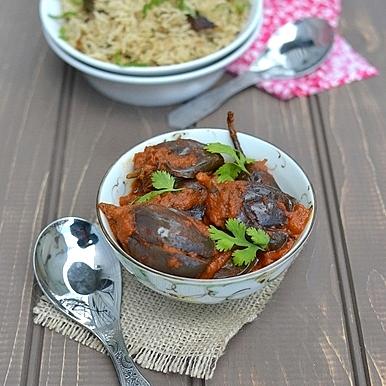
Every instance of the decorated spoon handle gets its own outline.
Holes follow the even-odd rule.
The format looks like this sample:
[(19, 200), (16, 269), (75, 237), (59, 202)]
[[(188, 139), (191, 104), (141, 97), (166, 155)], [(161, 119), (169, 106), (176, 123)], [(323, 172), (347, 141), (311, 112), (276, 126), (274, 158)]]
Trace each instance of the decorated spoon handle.
[(109, 330), (105, 330), (98, 335), (104, 344), (113, 362), (121, 385), (124, 386), (151, 386), (149, 382), (144, 378), (135, 365), (127, 350), (121, 330), (119, 326), (115, 326)]
[(217, 109), (227, 100), (232, 96), (249, 87), (257, 83), (257, 82), (262, 76), (257, 73), (247, 71), (243, 74), (227, 82), (222, 85), (202, 94), (196, 98), (188, 102), (170, 113), (168, 117), (169, 126), (174, 129), (182, 129), (189, 126), (208, 115)]

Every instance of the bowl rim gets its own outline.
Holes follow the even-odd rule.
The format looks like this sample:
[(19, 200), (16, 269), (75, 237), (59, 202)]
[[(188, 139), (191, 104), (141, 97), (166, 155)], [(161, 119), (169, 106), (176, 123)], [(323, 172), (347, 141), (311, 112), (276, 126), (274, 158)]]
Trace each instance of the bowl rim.
[(308, 223), (310, 224), (308, 230), (300, 235), (299, 241), (295, 247), (291, 249), (279, 259), (272, 263), (258, 270), (243, 275), (216, 279), (200, 279), (178, 276), (162, 272), (148, 266), (140, 262), (123, 250), (113, 238), (109, 234), (103, 225), (102, 216), (102, 212), (97, 206), (100, 202), (101, 188), (112, 168), (129, 152), (134, 148), (150, 140), (156, 141), (159, 138), (161, 138), (168, 134), (172, 137), (181, 133), (188, 133), (198, 130), (211, 130), (229, 133), (228, 129), (213, 127), (199, 127), (201, 128), (187, 129), (182, 131), (178, 130), (170, 132), (165, 132), (147, 139), (138, 143), (120, 155), (109, 167), (102, 178), (98, 188), (96, 199), (96, 208), (98, 224), (102, 232), (106, 237), (108, 242), (113, 249), (131, 262), (143, 269), (157, 275), (183, 283), (187, 283), (196, 285), (209, 284), (222, 284), (232, 282), (237, 282), (251, 279), (271, 271), (280, 266), (296, 254), (297, 251), (302, 248), (308, 239), (315, 224), (317, 206), (314, 187), (304, 170), (295, 159), (286, 152), (272, 143), (259, 137), (239, 131), (238, 134), (242, 134), (248, 137), (252, 137), (269, 145), (290, 159), (304, 176), (310, 188), (312, 200), (312, 212)]
[(124, 67), (108, 62), (93, 58), (75, 48), (55, 34), (50, 26), (49, 17), (47, 6), (49, 0), (40, 0), (39, 5), (39, 15), (41, 24), (51, 38), (61, 49), (74, 58), (97, 69), (122, 75), (145, 76), (154, 76), (169, 75), (186, 72), (206, 66), (226, 56), (243, 44), (262, 21), (263, 0), (250, 0), (251, 9), (243, 28), (228, 45), (214, 52), (202, 57), (182, 63), (160, 66), (138, 67)]
[(152, 86), (160, 84), (178, 83), (197, 78), (210, 74), (216, 71), (222, 70), (243, 55), (253, 44), (260, 32), (262, 24), (262, 20), (261, 19), (254, 31), (243, 44), (227, 56), (222, 58), (216, 62), (212, 63), (207, 66), (190, 71), (172, 75), (154, 76), (147, 77), (126, 75), (103, 71), (88, 65), (74, 58), (64, 51), (57, 45), (44, 28), (42, 30), (48, 44), (55, 53), (64, 61), (78, 70), (89, 76), (121, 84), (135, 84), (147, 86), (147, 85)]

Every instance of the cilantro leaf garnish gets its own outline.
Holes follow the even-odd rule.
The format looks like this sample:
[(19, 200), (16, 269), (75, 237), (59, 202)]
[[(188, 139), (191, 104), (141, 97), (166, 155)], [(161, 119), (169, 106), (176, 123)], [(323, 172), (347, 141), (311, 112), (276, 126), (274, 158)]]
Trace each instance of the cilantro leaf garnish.
[(247, 234), (255, 244), (260, 245), (268, 245), (270, 238), (268, 234), (260, 229), (249, 227), (246, 231)]
[(237, 154), (237, 150), (235, 149), (231, 146), (220, 143), (210, 143), (205, 146), (205, 150), (212, 153), (221, 153), (226, 154), (235, 159), (238, 158)]
[[(250, 264), (256, 257), (256, 253), (260, 250), (266, 250), (270, 239), (269, 235), (264, 230), (251, 227), (246, 228), (246, 225), (239, 220), (235, 219), (228, 219), (225, 224), (225, 227), (232, 235), (220, 230), (213, 226), (209, 227), (209, 238), (214, 241), (216, 249), (221, 252), (230, 250), (235, 247), (244, 247), (235, 249), (232, 254), (232, 260), (234, 265), (239, 266)], [(246, 236), (247, 236), (251, 239), (249, 240)]]
[(250, 174), (246, 167), (247, 164), (255, 162), (255, 160), (248, 158), (241, 152), (228, 145), (223, 144), (219, 143), (210, 143), (205, 146), (205, 150), (211, 153), (218, 153), (225, 154), (229, 156), (233, 159), (233, 162), (226, 163), (219, 168), (215, 173), (219, 182), (234, 181), (241, 172), (246, 172), (244, 173)]
[(240, 172), (240, 170), (238, 166), (232, 163), (226, 163), (219, 167), (215, 173), (217, 177), (218, 182), (222, 183), (228, 181), (233, 181), (236, 179)]
[(169, 189), (174, 189), (175, 179), (172, 175), (165, 171), (157, 171), (152, 174), (151, 180), (152, 178), (152, 184), (154, 188), (159, 190), (162, 189), (166, 189), (171, 190)]
[(258, 250), (258, 247), (252, 245), (243, 249), (239, 249), (233, 252), (232, 257), (233, 255), (233, 257), (232, 261), (234, 265), (239, 266), (245, 265), (246, 266), (250, 264), (256, 257), (256, 254)]
[(138, 197), (135, 202), (138, 203), (144, 203), (163, 193), (179, 191), (183, 189), (178, 189), (174, 188), (175, 181), (175, 177), (174, 177), (169, 173), (165, 171), (156, 171), (151, 174), (152, 185), (156, 190), (147, 193), (142, 196)]

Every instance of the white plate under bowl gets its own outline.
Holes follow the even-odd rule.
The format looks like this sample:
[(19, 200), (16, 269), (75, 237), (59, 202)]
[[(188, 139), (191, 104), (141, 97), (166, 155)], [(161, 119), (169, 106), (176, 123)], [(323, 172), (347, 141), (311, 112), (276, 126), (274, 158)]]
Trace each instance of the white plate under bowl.
[(60, 0), (40, 0), (39, 12), (42, 25), (44, 29), (55, 43), (59, 47), (68, 54), (78, 60), (84, 63), (99, 69), (115, 73), (137, 76), (155, 76), (168, 75), (186, 72), (206, 66), (224, 57), (242, 45), (258, 27), (261, 24), (263, 0), (251, 0), (251, 9), (249, 17), (243, 29), (231, 43), (225, 47), (215, 52), (204, 57), (180, 64), (160, 66), (138, 67), (125, 67), (95, 59), (77, 50), (64, 40), (59, 37), (59, 32), (61, 25), (61, 21), (50, 17), (50, 15), (61, 15), (61, 11)]

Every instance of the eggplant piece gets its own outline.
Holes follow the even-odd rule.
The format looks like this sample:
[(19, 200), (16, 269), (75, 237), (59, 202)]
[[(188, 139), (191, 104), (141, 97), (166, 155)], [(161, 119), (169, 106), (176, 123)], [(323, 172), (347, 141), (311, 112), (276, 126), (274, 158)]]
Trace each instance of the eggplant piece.
[(187, 15), (187, 19), (190, 24), (192, 29), (197, 32), (202, 30), (215, 28), (216, 26), (215, 24), (205, 17), (197, 13), (195, 16), (189, 15)]
[(257, 171), (253, 171), (249, 176), (250, 181), (254, 184), (262, 184), (267, 185), (273, 187), (277, 189), (280, 189), (274, 178), (269, 172), (261, 170)]
[[(209, 153), (204, 149), (205, 145), (197, 141), (188, 139), (176, 139), (178, 140), (165, 142), (155, 146), (156, 149), (166, 148), (169, 152), (170, 157), (166, 158), (164, 161), (164, 165), (167, 171), (168, 171), (173, 175), (177, 177), (189, 179), (194, 178), (198, 172), (210, 172), (219, 168), (224, 162), (223, 157), (219, 154)], [(183, 166), (183, 162), (184, 158), (193, 160), (187, 166)]]
[(186, 215), (174, 209), (156, 205), (148, 205), (146, 206), (139, 206), (134, 209), (134, 214), (136, 231), (147, 243), (159, 245), (167, 245), (182, 250), (200, 255), (207, 258), (212, 256), (214, 248), (213, 242), (199, 230), (194, 221)]
[(187, 210), (184, 210), (184, 213), (198, 220), (202, 221), (204, 217), (206, 209), (205, 202), (207, 195), (207, 191), (205, 187), (196, 180), (181, 180), (183, 179), (177, 181), (176, 186), (177, 188), (190, 189), (196, 192), (200, 195), (200, 199), (195, 206)]
[(200, 221), (202, 221), (205, 215), (206, 208), (204, 204), (202, 205), (196, 206), (188, 210), (184, 211), (184, 213), (191, 217), (196, 219)]
[(195, 157), (195, 163), (185, 167), (181, 167), (172, 160), (167, 160), (167, 167), (171, 174), (175, 175), (176, 177), (187, 178), (194, 178), (198, 172), (210, 172), (217, 169), (224, 164), (224, 159), (220, 154), (210, 153), (204, 149), (205, 145), (197, 141), (188, 139), (178, 139), (180, 140), (166, 142), (165, 144), (173, 154), (179, 157), (190, 156)]
[(199, 223), (185, 214), (172, 208), (168, 208), (157, 205), (145, 205), (133, 208), (134, 212), (135, 231), (128, 240), (128, 245), (129, 253), (138, 260), (151, 267), (166, 273), (188, 277), (198, 277), (206, 267), (215, 252), (214, 244), (202, 230), (203, 225)]
[(268, 232), (270, 236), (270, 240), (268, 246), (268, 250), (270, 251), (277, 250), (284, 246), (288, 239), (288, 234), (282, 231), (279, 230), (271, 232)]
[(207, 264), (207, 261), (199, 257), (189, 255), (183, 252), (177, 252), (173, 253), (169, 252), (162, 247), (157, 245), (146, 245), (142, 239), (138, 239), (133, 237), (128, 240), (130, 250), (130, 254), (145, 265), (162, 272), (178, 276), (194, 278), (198, 277), (205, 268)]
[(218, 183), (212, 178), (204, 176), (200, 176), (200, 181), (206, 186), (208, 194), (208, 198), (205, 203), (207, 207), (205, 217), (207, 222), (213, 224), (218, 227), (223, 227), (228, 218), (237, 218), (248, 226), (268, 230), (272, 228), (282, 228), (287, 222), (287, 212), (292, 210), (296, 200), (275, 187), (251, 180), (240, 180), (223, 183)]
[[(255, 170), (248, 176), (246, 173), (242, 175), (242, 179), (249, 180), (249, 184), (243, 198), (243, 203), (240, 212), (239, 219), (248, 226), (268, 228), (275, 227), (282, 227), (287, 221), (285, 211), (277, 204), (283, 203), (288, 211), (292, 210), (296, 200), (287, 194), (281, 191), (274, 178), (268, 171), (260, 170)], [(230, 136), (235, 147), (239, 152), (245, 155), (239, 142), (234, 123), (234, 113), (230, 110), (227, 115), (227, 123)], [(284, 240), (283, 236), (277, 236), (277, 240), (272, 243), (272, 246), (277, 246)]]
[(245, 193), (242, 207), (240, 213), (239, 218), (248, 226), (268, 228), (279, 228), (284, 226), (287, 222), (287, 217), (282, 205), (288, 210), (292, 210), (294, 204), (296, 200), (287, 194), (276, 188), (265, 184), (257, 183), (251, 181)]
[(151, 179), (152, 173), (158, 170), (164, 170), (176, 177), (182, 179), (192, 179), (200, 172), (211, 172), (217, 170), (220, 166), (224, 164), (224, 158), (219, 154), (212, 154), (204, 149), (205, 145), (194, 140), (186, 139), (176, 139), (178, 140), (168, 141), (152, 146), (148, 146), (141, 152), (134, 155), (134, 171), (128, 174), (126, 178), (136, 178), (133, 189), (133, 193), (138, 194), (143, 194), (152, 190), (152, 183)]
[(240, 267), (236, 266), (230, 261), (227, 262), (227, 263), (216, 272), (213, 278), (219, 279), (233, 277), (241, 275), (245, 273), (247, 273), (247, 268), (250, 268), (248, 267)]
[(188, 180), (190, 179), (178, 179), (176, 182), (175, 187), (178, 188), (182, 188), (191, 189), (195, 191), (199, 192), (203, 194), (206, 194), (206, 189), (201, 183), (194, 179)]

